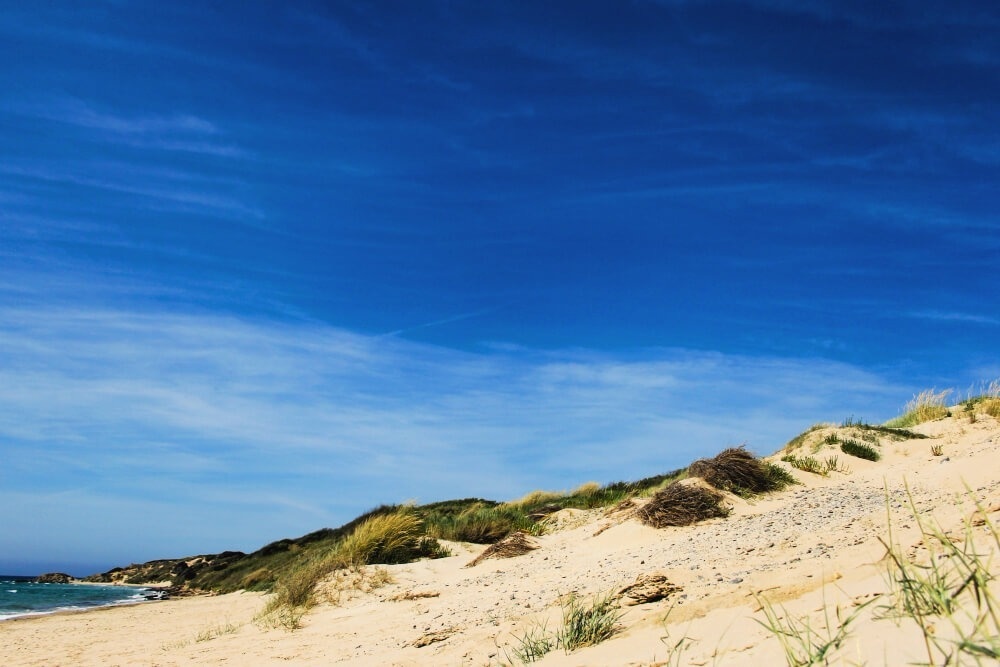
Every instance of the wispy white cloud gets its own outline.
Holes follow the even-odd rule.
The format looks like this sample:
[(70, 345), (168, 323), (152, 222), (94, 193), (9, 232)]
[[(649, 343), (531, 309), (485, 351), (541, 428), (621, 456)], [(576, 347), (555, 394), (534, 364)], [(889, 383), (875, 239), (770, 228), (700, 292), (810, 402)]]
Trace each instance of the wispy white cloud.
[(36, 101), (9, 101), (0, 107), (4, 112), (71, 126), (90, 134), (89, 139), (155, 150), (185, 152), (217, 157), (244, 158), (251, 156), (249, 152), (226, 139), (225, 134), (216, 123), (195, 114), (180, 111), (129, 113), (108, 109), (76, 97), (50, 96)]
[[(494, 347), (476, 354), (414, 343), (401, 338), (365, 336), (323, 325), (250, 321), (214, 316), (98, 310), (4, 308), (0, 315), (0, 438), (5, 444), (6, 488), (36, 499), (62, 492), (82, 493), (95, 507), (152, 500), (185, 515), (214, 502), (209, 519), (187, 521), (174, 537), (189, 551), (224, 538), (249, 549), (269, 539), (344, 521), (376, 503), (470, 495), (512, 497), (534, 487), (566, 488), (586, 479), (609, 481), (669, 470), (727, 445), (747, 442), (759, 451), (771, 451), (812, 421), (871, 410), (866, 417), (887, 417), (905, 390), (872, 373), (831, 361), (744, 357), (686, 350), (649, 350), (626, 359), (580, 350), (546, 352)], [(250, 510), (267, 497), (279, 498), (264, 521)], [(79, 516), (80, 521), (108, 521), (107, 517)], [(216, 534), (224, 514), (225, 535)]]
[(940, 322), (952, 322), (958, 324), (978, 324), (992, 326), (1000, 326), (1000, 318), (989, 315), (951, 311), (931, 310), (920, 310), (907, 313), (910, 318), (932, 320)]
[(266, 217), (261, 209), (225, 192), (220, 192), (219, 182), (194, 174), (149, 167), (102, 162), (74, 163), (70, 161), (48, 162), (35, 161), (27, 163), (0, 165), (0, 175), (33, 181), (81, 186), (116, 193), (133, 195), (148, 200), (150, 208), (194, 212), (257, 224)]

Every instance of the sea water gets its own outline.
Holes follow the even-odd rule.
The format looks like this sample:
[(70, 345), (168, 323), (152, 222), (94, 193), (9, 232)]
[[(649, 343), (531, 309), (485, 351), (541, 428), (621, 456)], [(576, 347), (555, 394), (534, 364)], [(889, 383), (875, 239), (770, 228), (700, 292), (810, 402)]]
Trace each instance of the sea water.
[(29, 577), (19, 577), (0, 575), (0, 621), (12, 618), (52, 613), (60, 611), (81, 610), (98, 607), (135, 603), (144, 601), (148, 589), (97, 584), (74, 584), (36, 583)]

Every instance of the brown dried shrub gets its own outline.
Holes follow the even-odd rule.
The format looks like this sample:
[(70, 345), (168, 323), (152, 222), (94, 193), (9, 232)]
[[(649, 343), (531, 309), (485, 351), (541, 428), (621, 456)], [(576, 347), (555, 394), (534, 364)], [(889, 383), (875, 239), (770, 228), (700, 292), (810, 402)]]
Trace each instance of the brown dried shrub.
[(656, 528), (671, 526), (686, 526), (709, 518), (729, 516), (729, 509), (722, 504), (723, 496), (718, 492), (695, 485), (675, 482), (655, 493), (645, 505), (637, 510), (636, 515), (642, 522)]
[(519, 556), (539, 547), (531, 541), (526, 533), (518, 531), (502, 539), (489, 547), (465, 567), (472, 567), (489, 558), (509, 558)]
[(701, 459), (691, 464), (688, 470), (690, 476), (702, 478), (713, 487), (742, 496), (754, 495), (779, 490), (792, 481), (782, 476), (780, 468), (776, 471), (744, 448), (744, 447), (726, 449), (712, 459)]

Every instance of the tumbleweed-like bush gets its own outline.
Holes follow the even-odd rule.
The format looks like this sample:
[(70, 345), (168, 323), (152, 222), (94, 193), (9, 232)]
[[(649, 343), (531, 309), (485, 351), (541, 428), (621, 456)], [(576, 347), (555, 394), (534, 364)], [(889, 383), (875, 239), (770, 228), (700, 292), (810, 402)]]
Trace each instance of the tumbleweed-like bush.
[(637, 510), (636, 515), (642, 522), (656, 528), (671, 526), (686, 526), (709, 518), (729, 516), (729, 509), (722, 504), (723, 496), (716, 491), (691, 484), (683, 484), (675, 482), (655, 493), (646, 504)]
[(698, 460), (691, 464), (688, 470), (690, 476), (703, 478), (710, 485), (722, 490), (729, 491), (741, 496), (755, 495), (779, 490), (794, 482), (793, 478), (781, 475), (782, 470), (778, 467), (778, 473), (743, 447), (726, 449), (713, 458)]

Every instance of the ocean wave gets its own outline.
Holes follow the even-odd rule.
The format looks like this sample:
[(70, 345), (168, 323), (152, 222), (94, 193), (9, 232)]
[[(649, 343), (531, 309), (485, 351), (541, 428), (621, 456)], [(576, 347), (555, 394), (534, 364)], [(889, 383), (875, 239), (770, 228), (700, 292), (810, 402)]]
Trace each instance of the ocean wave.
[(73, 612), (84, 612), (92, 610), (120, 606), (125, 606), (141, 604), (148, 602), (145, 598), (137, 599), (130, 598), (97, 605), (65, 606), (41, 610), (19, 611), (15, 612), (9, 611), (0, 612), (0, 622), (12, 619), (50, 615), (58, 613)]

